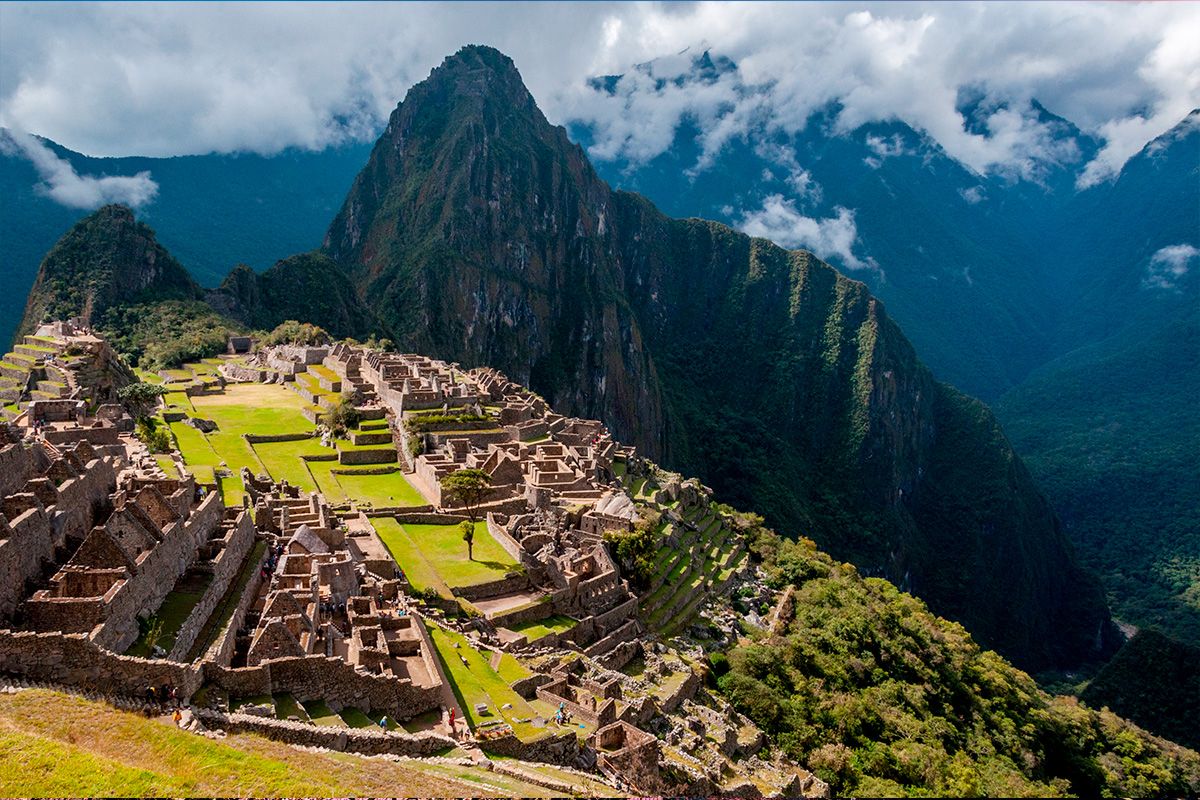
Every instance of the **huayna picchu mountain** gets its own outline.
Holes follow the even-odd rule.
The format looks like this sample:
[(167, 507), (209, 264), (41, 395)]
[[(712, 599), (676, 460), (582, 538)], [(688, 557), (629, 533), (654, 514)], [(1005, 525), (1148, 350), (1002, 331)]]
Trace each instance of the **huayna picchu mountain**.
[(669, 219), (639, 195), (611, 190), (596, 174), (580, 148), (541, 114), (511, 60), (489, 47), (468, 47), (447, 59), (398, 106), (325, 238), (325, 248), (400, 345), (468, 365), (489, 364), (528, 384), (565, 412), (604, 418), (616, 435), (672, 467), (697, 474), (733, 504), (757, 509), (782, 531), (811, 536), (828, 550), (923, 596), (937, 612), (962, 621), (980, 640), (1032, 668), (1074, 663), (1112, 647), (1111, 627), (1099, 583), (1078, 566), (1051, 510), (987, 408), (934, 380), (876, 298), (813, 256), (748, 237), (715, 222)]
[(87, 324), (101, 325), (113, 306), (152, 300), (198, 300), (203, 293), (186, 269), (158, 243), (152, 230), (137, 220), (130, 208), (109, 204), (75, 224), (46, 255), (28, 298), (20, 332), (31, 332), (42, 320), (81, 316)]

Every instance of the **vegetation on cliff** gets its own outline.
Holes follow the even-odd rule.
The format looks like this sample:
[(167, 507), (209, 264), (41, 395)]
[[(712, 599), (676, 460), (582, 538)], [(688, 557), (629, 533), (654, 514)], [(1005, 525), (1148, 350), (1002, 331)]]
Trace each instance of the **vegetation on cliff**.
[(1080, 698), (1095, 708), (1106, 707), (1118, 714), (1188, 747), (1200, 748), (1200, 728), (1196, 725), (1200, 717), (1200, 649), (1172, 639), (1155, 630), (1149, 629), (1138, 632), (1088, 684)]
[(750, 545), (775, 587), (795, 586), (793, 615), (778, 636), (757, 635), (728, 653), (728, 667), (717, 683), (734, 705), (767, 731), (777, 746), (828, 782), (837, 795), (894, 796), (1151, 796), (1195, 794), (1200, 788), (1200, 754), (1152, 736), (1108, 711), (1095, 711), (1068, 697), (1052, 697), (1039, 689), (1033, 679), (991, 651), (981, 649), (961, 626), (933, 615), (922, 602), (878, 578), (863, 578), (853, 566), (829, 558), (809, 540), (788, 541), (759, 526), (749, 531)]

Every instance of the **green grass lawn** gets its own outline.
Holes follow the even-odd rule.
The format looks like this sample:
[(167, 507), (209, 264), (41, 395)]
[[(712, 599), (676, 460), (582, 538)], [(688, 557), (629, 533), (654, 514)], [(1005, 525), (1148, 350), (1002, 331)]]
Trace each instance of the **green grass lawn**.
[(406, 524), (402, 526), (409, 538), (420, 550), (428, 562), (435, 566), (443, 581), (449, 586), (468, 586), (502, 578), (519, 566), (512, 558), (488, 532), (486, 522), (480, 521), (475, 524), (473, 560), (468, 560), (467, 549), (458, 525)]
[[(339, 715), (344, 723), (349, 727), (355, 728), (378, 727), (378, 720), (374, 720), (359, 709), (351, 707), (347, 707), (342, 709)], [(391, 721), (389, 717), (389, 729), (391, 729)]]
[(412, 507), (428, 505), (426, 501), (401, 471), (384, 474), (360, 474), (342, 473), (331, 475), (345, 497), (358, 502), (366, 502), (377, 508), (388, 507)]
[(449, 598), (453, 596), (437, 569), (430, 563), (405, 530), (395, 519), (388, 517), (372, 519), (372, 524), (394, 559), (403, 571), (407, 579), (416, 591), (421, 592), (431, 588), (437, 591), (442, 597)]
[[(460, 634), (426, 623), (438, 655), (452, 684), (452, 688), (472, 727), (502, 719), (510, 724), (517, 735), (525, 741), (545, 736), (548, 728), (538, 728), (527, 722), (517, 722), (538, 716), (538, 712), (523, 698), (514, 692), (504, 678), (491, 668), (487, 656), (477, 650)], [(490, 715), (481, 715), (474, 710), (477, 703), (485, 703), (490, 711)], [(511, 704), (511, 709), (501, 709), (504, 704)]]
[(291, 693), (283, 693), (272, 696), (271, 701), (275, 708), (276, 719), (285, 720), (292, 716), (296, 716), (302, 721), (310, 721), (307, 704), (300, 704)]
[(304, 710), (315, 725), (326, 727), (347, 727), (346, 722), (336, 713), (331, 710), (324, 700), (310, 700), (303, 703)]
[(330, 503), (337, 504), (345, 502), (349, 499), (344, 492), (335, 475), (331, 471), (341, 466), (336, 462), (313, 461), (307, 463), (307, 467), (319, 489)]
[(510, 627), (510, 629), (527, 636), (528, 640), (531, 642), (553, 633), (562, 633), (570, 630), (575, 627), (577, 621), (562, 615), (553, 615), (543, 620), (518, 624)]
[(306, 491), (317, 491), (318, 487), (302, 456), (336, 455), (336, 451), (322, 446), (319, 439), (315, 438), (292, 441), (261, 443), (254, 444), (253, 448), (259, 461), (264, 465), (273, 479), (277, 481), (286, 480), (293, 486), (297, 486)]

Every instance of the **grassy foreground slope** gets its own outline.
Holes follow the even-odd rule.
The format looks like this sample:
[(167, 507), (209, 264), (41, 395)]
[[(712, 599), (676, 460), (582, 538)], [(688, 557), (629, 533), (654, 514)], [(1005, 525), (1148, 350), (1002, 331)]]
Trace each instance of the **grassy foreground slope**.
[(545, 796), (547, 790), (478, 768), (447, 765), (414, 765), (344, 754), (303, 751), (253, 735), (231, 735), (222, 740), (213, 740), (177, 729), (171, 723), (113, 709), (105, 704), (47, 690), (29, 690), (0, 696), (0, 796)]

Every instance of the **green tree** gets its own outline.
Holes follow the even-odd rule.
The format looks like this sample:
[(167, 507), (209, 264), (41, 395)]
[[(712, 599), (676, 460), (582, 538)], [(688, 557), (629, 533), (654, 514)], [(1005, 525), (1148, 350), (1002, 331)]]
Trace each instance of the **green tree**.
[(490, 476), (483, 470), (471, 468), (464, 468), (449, 474), (441, 479), (443, 497), (451, 503), (463, 506), (469, 520), (472, 524), (477, 520), (478, 508), (490, 488)]
[(118, 401), (122, 404), (132, 417), (139, 420), (150, 416), (157, 405), (158, 399), (166, 393), (165, 387), (139, 381), (123, 387), (117, 391)]
[(469, 560), (473, 560), (473, 548), (474, 530), (475, 526), (473, 521), (465, 521), (460, 524), (463, 540), (467, 543)]

